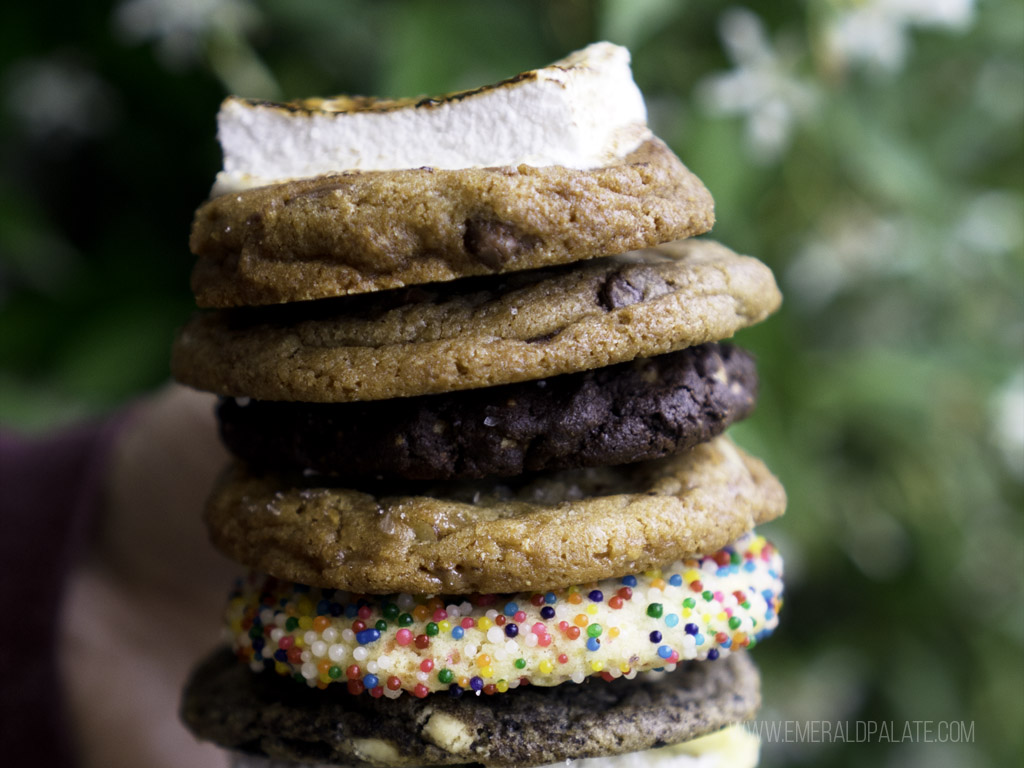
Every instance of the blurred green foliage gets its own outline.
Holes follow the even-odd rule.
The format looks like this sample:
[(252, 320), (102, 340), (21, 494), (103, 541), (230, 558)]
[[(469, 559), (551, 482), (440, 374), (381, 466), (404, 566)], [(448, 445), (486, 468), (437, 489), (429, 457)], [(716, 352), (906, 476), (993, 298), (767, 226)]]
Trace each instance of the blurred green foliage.
[(781, 313), (740, 338), (759, 355), (764, 390), (756, 418), (735, 428), (736, 439), (766, 459), (790, 491), (790, 513), (769, 529), (787, 554), (788, 594), (782, 630), (756, 653), (765, 676), (764, 720), (974, 721), (973, 743), (768, 743), (763, 764), (1002, 766), (1024, 754), (1023, 477), (1024, 473), (1024, 6), (1011, 0), (910, 4), (881, 0), (756, 4), (750, 12), (707, 3), (648, 0), (458, 1), (206, 0), (73, 4), (56, 14), (37, 4), (12, 5), (0, 27), (0, 137), (0, 424), (38, 430), (113, 408), (164, 381), (172, 331), (189, 313), (187, 234), (192, 210), (205, 196), (219, 166), (213, 118), (225, 92), (280, 98), (343, 92), (393, 96), (433, 94), (487, 83), (553, 60), (598, 38), (629, 45), (654, 128), (705, 181), (718, 202), (715, 237), (772, 265), (787, 298)]

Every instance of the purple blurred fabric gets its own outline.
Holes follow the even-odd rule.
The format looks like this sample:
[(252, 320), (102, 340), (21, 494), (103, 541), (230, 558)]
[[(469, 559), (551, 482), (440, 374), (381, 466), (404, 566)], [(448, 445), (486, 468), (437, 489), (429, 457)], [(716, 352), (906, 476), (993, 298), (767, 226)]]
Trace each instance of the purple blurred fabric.
[(76, 765), (73, 740), (64, 704), (56, 657), (60, 611), (65, 585), (74, 565), (80, 560), (103, 499), (105, 477), (114, 439), (128, 417), (124, 412), (100, 421), (80, 425), (41, 437), (24, 437), (0, 430), (0, 602), (8, 618), (0, 634), (0, 735), (7, 765), (32, 765), (59, 768)]

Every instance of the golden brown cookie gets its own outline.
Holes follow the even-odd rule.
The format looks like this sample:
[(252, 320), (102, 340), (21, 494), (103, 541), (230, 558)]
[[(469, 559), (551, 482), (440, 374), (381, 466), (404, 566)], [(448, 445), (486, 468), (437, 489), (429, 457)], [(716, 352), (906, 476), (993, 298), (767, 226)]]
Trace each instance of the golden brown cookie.
[(573, 265), (309, 303), (198, 313), (179, 335), (173, 352), (172, 371), (178, 380), (195, 388), (232, 396), (308, 402), (343, 402), (409, 396), (504, 384), (594, 368), (726, 338), (774, 312), (781, 299), (770, 270), (755, 259), (738, 255), (716, 242), (686, 239), (638, 252)]
[(785, 491), (760, 461), (743, 453), (725, 436), (676, 456), (637, 464), (526, 476), (501, 482), (465, 481), (420, 488), (400, 495), (377, 492), (319, 487), (295, 478), (251, 475), (237, 463), (222, 477), (207, 506), (206, 520), (214, 545), (234, 560), (282, 579), (318, 586), (370, 593), (458, 593), (544, 590), (642, 571), (689, 556), (716, 551), (756, 525), (784, 513)]
[(383, 290), (422, 283), (541, 267), (619, 253), (705, 232), (713, 226), (713, 200), (705, 187), (659, 139), (651, 139), (617, 164), (590, 170), (529, 166), (448, 170), (422, 168), (394, 171), (352, 172), (293, 181), (219, 196), (202, 205), (196, 213), (190, 244), (197, 259), (191, 286), (201, 307), (272, 304)]

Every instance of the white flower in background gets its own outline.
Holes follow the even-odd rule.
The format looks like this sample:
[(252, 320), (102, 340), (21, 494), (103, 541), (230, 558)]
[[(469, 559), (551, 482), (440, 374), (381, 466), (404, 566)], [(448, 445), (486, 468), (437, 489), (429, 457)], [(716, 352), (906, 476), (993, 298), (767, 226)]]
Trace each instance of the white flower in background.
[(827, 24), (824, 33), (824, 42), (828, 54), (841, 65), (860, 64), (883, 71), (898, 71), (903, 65), (910, 45), (909, 32), (910, 27), (938, 27), (962, 32), (973, 22), (974, 0), (843, 0)]
[(5, 105), (8, 111), (19, 120), (33, 137), (44, 140), (85, 138), (102, 134), (113, 123), (117, 110), (117, 99), (114, 90), (92, 70), (71, 56), (56, 55), (45, 59), (26, 59), (15, 63), (5, 77)]
[(230, 93), (262, 98), (280, 98), (279, 89), (273, 75), (247, 40), (247, 36), (261, 21), (261, 13), (246, 0), (124, 0), (114, 13), (114, 24), (126, 42), (139, 43), (151, 40), (155, 42), (157, 56), (166, 67), (176, 69), (201, 63), (209, 67)]
[(723, 14), (720, 21), (720, 34), (727, 54), (736, 67), (727, 72), (710, 75), (697, 84), (697, 98), (711, 114), (745, 117), (748, 146), (755, 159), (761, 162), (770, 162), (778, 159), (789, 146), (795, 125), (812, 112), (817, 100), (816, 90), (806, 81), (796, 76), (797, 56), (787, 51), (778, 51), (768, 39), (761, 19), (748, 9), (730, 9)]
[(887, 276), (904, 273), (912, 269), (906, 222), (877, 215), (867, 209), (847, 208), (823, 222), (818, 233), (800, 249), (785, 273), (786, 292), (800, 305), (814, 312), (830, 303), (836, 296), (863, 283)]
[(1024, 480), (1024, 367), (1021, 367), (994, 397), (991, 405), (992, 423), (992, 435), (995, 443), (1002, 453), (1008, 468), (1019, 479)]
[(1019, 193), (1001, 189), (991, 189), (980, 193), (968, 200), (953, 230), (953, 241), (963, 248), (969, 248), (971, 252), (999, 256), (1011, 256), (1024, 248), (1024, 198)]
[(156, 42), (158, 54), (165, 65), (179, 67), (193, 63), (201, 57), (205, 42), (213, 32), (222, 31), (232, 36), (242, 33), (255, 25), (259, 18), (258, 11), (244, 0), (125, 0), (115, 11), (115, 26), (128, 42), (139, 43), (151, 40)]

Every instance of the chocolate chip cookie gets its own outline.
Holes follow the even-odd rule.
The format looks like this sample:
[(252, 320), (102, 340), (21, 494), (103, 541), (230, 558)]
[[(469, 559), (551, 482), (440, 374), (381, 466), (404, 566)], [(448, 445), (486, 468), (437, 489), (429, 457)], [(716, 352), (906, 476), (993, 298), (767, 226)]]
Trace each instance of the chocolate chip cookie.
[(620, 253), (706, 232), (713, 224), (713, 200), (705, 187), (659, 139), (651, 139), (618, 163), (590, 170), (528, 166), (447, 170), (430, 168), (344, 173), (294, 181), (218, 196), (202, 205), (196, 213), (190, 244), (198, 258), (191, 283), (199, 306), (218, 307), (280, 303), (383, 290), (422, 283), (535, 268)]
[(687, 239), (628, 254), (573, 265), (360, 296), (270, 307), (198, 313), (179, 335), (174, 348), (171, 370), (180, 382), (218, 394), (263, 400), (342, 402), (410, 396), (499, 385), (591, 369), (726, 338), (738, 330), (764, 319), (782, 301), (770, 270), (755, 259), (738, 255), (716, 242)]
[(206, 520), (213, 544), (233, 560), (283, 579), (310, 585), (370, 593), (493, 593), (548, 589), (647, 570), (681, 558), (716, 551), (755, 526), (783, 514), (786, 501), (782, 487), (760, 461), (744, 453), (723, 436), (678, 455), (639, 464), (544, 473), (503, 480), (463, 481), (398, 488), (391, 482), (378, 487), (342, 488), (325, 485), (323, 479), (253, 474), (237, 463), (221, 478), (207, 505)]

